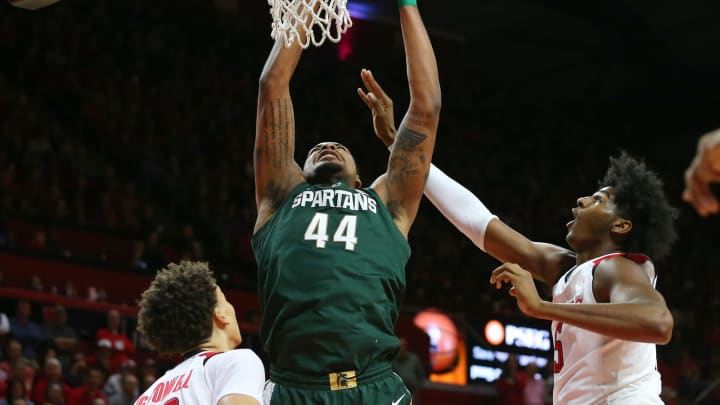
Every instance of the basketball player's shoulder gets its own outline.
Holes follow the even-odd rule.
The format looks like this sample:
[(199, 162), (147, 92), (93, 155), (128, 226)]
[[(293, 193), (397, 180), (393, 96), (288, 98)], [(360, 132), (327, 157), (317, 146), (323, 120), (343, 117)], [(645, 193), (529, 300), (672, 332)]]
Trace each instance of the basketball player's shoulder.
[(621, 254), (615, 254), (595, 260), (595, 266), (598, 272), (608, 273), (621, 272), (635, 269), (636, 270), (640, 270), (645, 266), (651, 264), (649, 257), (641, 254), (629, 254), (623, 253)]
[(212, 359), (207, 362), (206, 366), (212, 366), (216, 365), (221, 367), (229, 363), (233, 363), (240, 366), (250, 368), (257, 368), (264, 369), (261, 359), (251, 349), (235, 349), (226, 352), (218, 353), (212, 357)]
[(619, 284), (633, 283), (651, 281), (653, 276), (647, 269), (652, 267), (652, 263), (647, 256), (630, 254), (620, 254), (609, 257), (597, 262), (593, 269), (594, 289), (599, 296), (608, 296), (610, 289)]

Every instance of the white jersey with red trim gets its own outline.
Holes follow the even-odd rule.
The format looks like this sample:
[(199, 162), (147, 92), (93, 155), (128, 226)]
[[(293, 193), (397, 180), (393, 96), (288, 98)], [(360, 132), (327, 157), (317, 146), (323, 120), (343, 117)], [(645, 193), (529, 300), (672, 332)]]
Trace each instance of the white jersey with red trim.
[[(657, 370), (656, 344), (635, 342), (613, 338), (586, 330), (563, 322), (554, 321), (552, 325), (553, 337), (555, 345), (553, 404), (585, 405), (594, 404), (629, 404), (638, 405), (663, 403), (660, 399), (661, 384), (660, 375)], [(564, 274), (553, 287), (553, 303), (591, 304), (596, 302), (593, 292), (593, 278), (595, 269), (601, 261), (620, 256), (628, 257), (642, 266), (654, 287), (656, 278), (654, 266), (647, 256), (633, 254), (615, 253), (596, 258), (574, 267)]]
[(261, 361), (253, 351), (246, 349), (237, 349), (226, 352), (215, 352), (205, 351), (197, 353), (186, 359), (157, 380), (136, 400), (135, 405), (216, 405), (222, 397), (232, 394), (241, 394), (254, 398), (261, 405), (265, 379), (264, 367)]

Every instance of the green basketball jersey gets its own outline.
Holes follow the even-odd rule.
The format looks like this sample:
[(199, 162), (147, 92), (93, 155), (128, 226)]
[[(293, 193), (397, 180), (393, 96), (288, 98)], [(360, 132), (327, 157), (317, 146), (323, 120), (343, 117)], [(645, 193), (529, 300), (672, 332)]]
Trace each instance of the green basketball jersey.
[(302, 184), (298, 185), (269, 221), (251, 239), (258, 266), (258, 286), (263, 315), (260, 334), (274, 369), (310, 375), (318, 375), (347, 370), (361, 370), (373, 363), (392, 360), (400, 344), (394, 333), (394, 326), (405, 291), (405, 267), (410, 255), (409, 244), (397, 227), (384, 204), (374, 190), (349, 188), (343, 181), (330, 186)]

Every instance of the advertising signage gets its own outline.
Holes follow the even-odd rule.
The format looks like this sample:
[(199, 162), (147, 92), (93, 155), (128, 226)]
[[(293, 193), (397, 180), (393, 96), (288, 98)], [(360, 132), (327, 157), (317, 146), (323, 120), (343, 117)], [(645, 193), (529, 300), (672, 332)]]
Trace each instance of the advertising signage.
[(466, 340), (467, 346), (467, 353), (468, 383), (491, 383), (498, 379), (512, 354), (516, 355), (519, 366), (524, 367), (531, 363), (535, 363), (542, 370), (552, 358), (553, 352), (553, 344), (550, 332), (550, 323), (526, 318), (494, 317), (490, 318), (478, 319), (471, 321), (473, 328), (477, 333), (469, 333)]

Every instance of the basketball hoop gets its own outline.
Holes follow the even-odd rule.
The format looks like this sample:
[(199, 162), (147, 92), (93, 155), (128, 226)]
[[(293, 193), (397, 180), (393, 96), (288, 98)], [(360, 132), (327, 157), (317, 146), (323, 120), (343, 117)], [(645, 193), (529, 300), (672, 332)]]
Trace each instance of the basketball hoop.
[(339, 42), (342, 35), (353, 25), (347, 7), (347, 0), (267, 0), (271, 7), (272, 25), (271, 38), (276, 39), (282, 39), (287, 47), (291, 46), (294, 41), (297, 41), (304, 50), (311, 44), (319, 48), (327, 39), (335, 43)]

